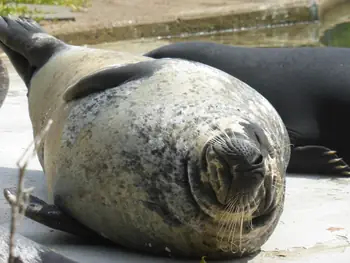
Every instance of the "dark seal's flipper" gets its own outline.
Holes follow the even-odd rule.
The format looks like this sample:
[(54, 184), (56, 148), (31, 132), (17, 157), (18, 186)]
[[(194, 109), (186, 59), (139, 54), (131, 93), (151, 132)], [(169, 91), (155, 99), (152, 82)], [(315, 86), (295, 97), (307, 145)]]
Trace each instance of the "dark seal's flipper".
[(150, 61), (144, 61), (123, 66), (107, 68), (94, 73), (87, 76), (79, 80), (79, 81), (67, 88), (63, 95), (64, 100), (68, 102), (74, 100), (87, 96), (91, 94), (112, 88), (117, 87), (125, 83), (150, 76), (161, 66), (163, 60), (152, 60)]
[(302, 167), (304, 173), (315, 174), (323, 174), (321, 175), (330, 174), (341, 175), (346, 176), (350, 176), (350, 167), (337, 155), (336, 151), (320, 146), (300, 146), (292, 149), (291, 157), (288, 168), (289, 173), (300, 173), (300, 167)]
[[(52, 250), (45, 246), (39, 244), (17, 233), (16, 232), (15, 238), (15, 242), (19, 244), (15, 248), (15, 258), (14, 263), (36, 262), (37, 263), (79, 263), (76, 261), (74, 261)], [(9, 232), (5, 227), (0, 226), (0, 262), (7, 262), (9, 247), (8, 241), (9, 239)], [(27, 253), (30, 251), (32, 253)]]
[[(38, 198), (34, 196), (30, 195), (29, 204), (25, 211), (25, 216), (30, 219), (44, 225), (54, 229), (69, 233), (83, 238), (96, 238), (101, 239), (101, 237), (91, 230), (81, 224), (71, 217), (67, 215), (63, 212), (55, 205), (50, 205)], [(9, 203), (16, 198), (16, 189), (12, 188), (5, 188), (4, 191), (4, 195)]]
[(20, 17), (14, 18), (1, 16), (0, 19), (0, 45), (13, 64), (16, 70), (27, 86), (29, 88), (30, 80), (37, 69), (41, 68), (58, 49), (65, 47), (65, 44), (59, 40), (49, 35), (32, 19)]
[(9, 75), (7, 70), (5, 66), (3, 61), (0, 58), (0, 109), (5, 99), (8, 92), (9, 86)]

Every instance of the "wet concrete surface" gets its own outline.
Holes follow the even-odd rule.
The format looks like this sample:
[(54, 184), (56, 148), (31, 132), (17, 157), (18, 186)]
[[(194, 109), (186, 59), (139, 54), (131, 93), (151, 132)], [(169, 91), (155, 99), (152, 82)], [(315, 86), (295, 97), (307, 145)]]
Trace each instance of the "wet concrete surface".
[[(223, 262), (350, 262), (350, 178), (322, 177), (318, 176), (288, 175), (287, 181), (285, 206), (283, 214), (276, 230), (257, 256), (253, 258), (227, 261)], [(15, 163), (32, 140), (32, 131), (27, 108), (26, 89), (22, 81), (6, 59), (10, 75), (10, 91), (0, 111), (0, 184), (1, 188), (16, 186), (18, 170)], [(83, 263), (136, 262), (146, 263), (151, 262), (181, 262), (165, 258), (156, 258), (123, 249), (117, 246), (107, 246), (99, 244), (94, 244), (93, 240), (86, 241), (64, 233), (50, 229), (27, 219), (23, 219), (19, 227), (19, 233), (36, 242), (43, 244), (72, 259)], [(36, 157), (29, 164), (25, 182), (26, 187), (35, 186), (34, 194), (47, 200), (46, 181)], [(112, 48), (120, 47), (124, 50), (128, 49), (133, 52), (140, 53), (155, 48), (165, 42), (149, 42), (143, 44), (141, 49), (137, 49), (137, 44), (133, 45), (126, 42)], [(9, 205), (0, 194), (0, 226), (9, 227), (10, 212)], [(192, 261), (180, 261), (183, 262), (199, 262), (200, 259)]]
[(126, 1), (122, 0), (92, 0), (90, 6), (83, 12), (75, 12), (75, 22), (67, 21), (56, 23), (47, 23), (43, 21), (43, 25), (48, 32), (68, 43), (78, 45), (87, 43), (93, 44), (145, 37), (176, 35), (184, 33), (209, 32), (226, 29), (254, 27), (258, 25), (271, 25), (311, 21), (317, 20), (320, 7), (318, 0), (202, 0), (179, 0), (175, 1), (143, 0)]

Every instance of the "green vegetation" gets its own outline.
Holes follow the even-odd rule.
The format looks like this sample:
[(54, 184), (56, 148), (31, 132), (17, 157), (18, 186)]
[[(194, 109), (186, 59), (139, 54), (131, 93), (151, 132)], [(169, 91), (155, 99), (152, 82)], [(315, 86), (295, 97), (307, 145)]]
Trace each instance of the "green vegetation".
[[(17, 3), (14, 1), (0, 0), (0, 15), (4, 15), (13, 14), (13, 13), (22, 15), (26, 13), (27, 9), (25, 7), (21, 7), (17, 6)], [(13, 5), (10, 5), (8, 4), (12, 4)]]
[(24, 6), (19, 5), (21, 4), (36, 4), (57, 5), (67, 6), (69, 7), (73, 9), (71, 10), (77, 11), (82, 7), (86, 6), (88, 1), (89, 0), (0, 0), (0, 15), (6, 15), (10, 14), (21, 15), (29, 15), (33, 14), (33, 11), (28, 10), (28, 8)]
[(325, 31), (323, 35), (320, 40), (321, 43), (326, 46), (341, 47), (350, 47), (350, 22), (343, 22), (345, 23), (337, 24), (336, 26)]

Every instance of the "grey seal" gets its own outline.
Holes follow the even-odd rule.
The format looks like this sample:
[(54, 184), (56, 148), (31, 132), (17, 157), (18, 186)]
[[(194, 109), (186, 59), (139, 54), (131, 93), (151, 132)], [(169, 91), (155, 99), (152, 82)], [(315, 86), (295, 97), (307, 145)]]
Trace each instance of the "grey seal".
[[(285, 175), (290, 156), (289, 138), (286, 128), (277, 112), (265, 98), (245, 83), (222, 71), (200, 63), (176, 59), (153, 59), (121, 52), (68, 45), (45, 32), (38, 24), (29, 19), (0, 17), (0, 40), (17, 71), (28, 87), (29, 112), (35, 136), (52, 120), (52, 125), (38, 151), (38, 157), (48, 181), (53, 196), (54, 204), (47, 204), (38, 199), (33, 198), (26, 212), (27, 216), (46, 225), (70, 232), (79, 224), (107, 239), (131, 249), (159, 255), (169, 255), (175, 257), (198, 258), (205, 256), (209, 259), (230, 258), (239, 257), (257, 252), (273, 232), (283, 210), (285, 187)], [(5, 194), (8, 198), (12, 192), (5, 188)], [(86, 232), (82, 226), (75, 234)]]

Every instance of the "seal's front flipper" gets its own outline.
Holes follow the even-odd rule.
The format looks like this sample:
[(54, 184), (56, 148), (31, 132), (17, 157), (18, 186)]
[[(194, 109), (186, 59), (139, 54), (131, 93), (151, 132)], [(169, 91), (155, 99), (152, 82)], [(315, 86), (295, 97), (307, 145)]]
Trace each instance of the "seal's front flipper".
[(149, 77), (160, 67), (164, 60), (154, 60), (144, 61), (123, 66), (117, 66), (103, 69), (91, 74), (86, 76), (67, 88), (63, 95), (63, 99), (68, 102), (74, 100), (87, 96), (91, 94), (116, 87), (128, 82), (143, 78)]
[[(48, 204), (42, 200), (34, 196), (30, 195), (29, 204), (25, 211), (25, 216), (35, 221), (51, 228), (65, 232), (84, 238), (94, 238), (99, 237), (96, 233), (81, 224), (74, 219), (67, 215), (62, 212), (57, 206)], [(10, 200), (14, 200), (16, 197), (16, 189), (4, 189), (4, 195), (8, 202), (11, 203)]]
[(347, 163), (342, 160), (337, 154), (336, 151), (331, 150), (328, 148), (321, 146), (312, 145), (308, 146), (299, 146), (292, 149), (291, 158), (287, 170), (288, 173), (301, 173), (314, 174), (331, 175), (350, 176), (350, 168)]
[(19, 74), (26, 84), (28, 86), (30, 80), (36, 69), (42, 67), (57, 49), (65, 46), (65, 44), (59, 40), (47, 34), (40, 26), (40, 25), (30, 18), (16, 17), (10, 17), (0, 16), (0, 45), (9, 58)]

